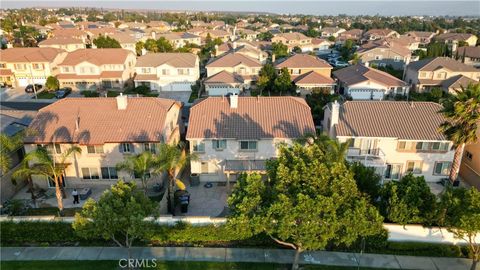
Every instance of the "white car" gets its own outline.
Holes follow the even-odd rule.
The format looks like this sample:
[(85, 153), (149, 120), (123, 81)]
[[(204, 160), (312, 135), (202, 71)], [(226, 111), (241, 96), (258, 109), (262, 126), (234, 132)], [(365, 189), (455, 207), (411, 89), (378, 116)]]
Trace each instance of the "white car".
[(350, 65), (346, 62), (340, 61), (336, 61), (332, 64), (336, 67), (347, 67)]

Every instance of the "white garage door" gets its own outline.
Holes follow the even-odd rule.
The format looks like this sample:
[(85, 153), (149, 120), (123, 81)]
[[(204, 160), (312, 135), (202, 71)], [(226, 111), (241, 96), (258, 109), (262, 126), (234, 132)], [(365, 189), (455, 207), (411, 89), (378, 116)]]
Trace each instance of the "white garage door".
[(383, 100), (384, 98), (384, 92), (382, 91), (373, 91), (372, 94), (372, 99), (375, 100)]
[(34, 78), (33, 80), (35, 84), (38, 84), (45, 85), (46, 81), (46, 79), (44, 78)]
[(240, 89), (239, 88), (227, 87), (210, 87), (206, 90), (208, 90), (208, 95), (211, 96), (224, 96), (230, 93), (234, 93), (238, 94), (240, 93)]
[(353, 100), (370, 100), (372, 95), (372, 94), (371, 90), (361, 89), (356, 89), (354, 90), (350, 90), (349, 93)]
[(29, 80), (25, 78), (17, 78), (18, 86), (22, 86), (23, 87), (28, 85), (29, 84)]
[(191, 91), (191, 86), (192, 84), (188, 82), (179, 82), (175, 83), (171, 83), (162, 87), (161, 91)]

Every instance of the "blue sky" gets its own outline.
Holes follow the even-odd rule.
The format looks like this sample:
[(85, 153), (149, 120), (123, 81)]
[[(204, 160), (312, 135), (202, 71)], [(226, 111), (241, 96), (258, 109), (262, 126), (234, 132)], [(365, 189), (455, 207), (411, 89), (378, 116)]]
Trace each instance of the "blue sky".
[(245, 11), (299, 14), (332, 15), (344, 14), (353, 15), (421, 15), (480, 16), (480, 1), (434, 1), (430, 0), (408, 1), (394, 1), (388, 0), (366, 1), (353, 0), (347, 1), (343, 0), (331, 1), (314, 0), (308, 1), (278, 1), (268, 0), (260, 1), (244, 0), (202, 1), (198, 0), (194, 1), (126, 1), (118, 0), (114, 1), (110, 0), (96, 1), (91, 0), (83, 1), (61, 0), (63, 1), (30, 1), (26, 0), (6, 1), (1, 0), (1, 8), (44, 7), (67, 7), (71, 6), (82, 7), (137, 9), (178, 10), (201, 11)]

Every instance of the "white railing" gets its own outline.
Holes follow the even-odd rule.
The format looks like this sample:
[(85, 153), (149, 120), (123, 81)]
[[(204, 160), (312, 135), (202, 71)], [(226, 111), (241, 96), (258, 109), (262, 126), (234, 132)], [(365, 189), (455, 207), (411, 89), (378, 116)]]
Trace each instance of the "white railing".
[(382, 167), (386, 166), (386, 162), (385, 153), (379, 148), (369, 149), (349, 148), (347, 152), (347, 160), (352, 162), (356, 161), (361, 163), (368, 167)]

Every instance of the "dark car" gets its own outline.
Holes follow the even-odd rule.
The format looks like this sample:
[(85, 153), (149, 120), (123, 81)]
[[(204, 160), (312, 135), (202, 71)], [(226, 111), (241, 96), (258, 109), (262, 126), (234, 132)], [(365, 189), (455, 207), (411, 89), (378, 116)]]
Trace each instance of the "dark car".
[[(26, 86), (25, 91), (27, 93), (33, 93), (34, 91), (34, 86), (31, 84), (30, 84)], [(35, 89), (36, 91), (40, 90), (43, 86), (39, 84), (35, 84)]]
[(55, 92), (55, 97), (58, 99), (64, 98), (69, 95), (72, 91), (72, 89), (68, 87), (64, 87), (66, 88), (61, 88)]

